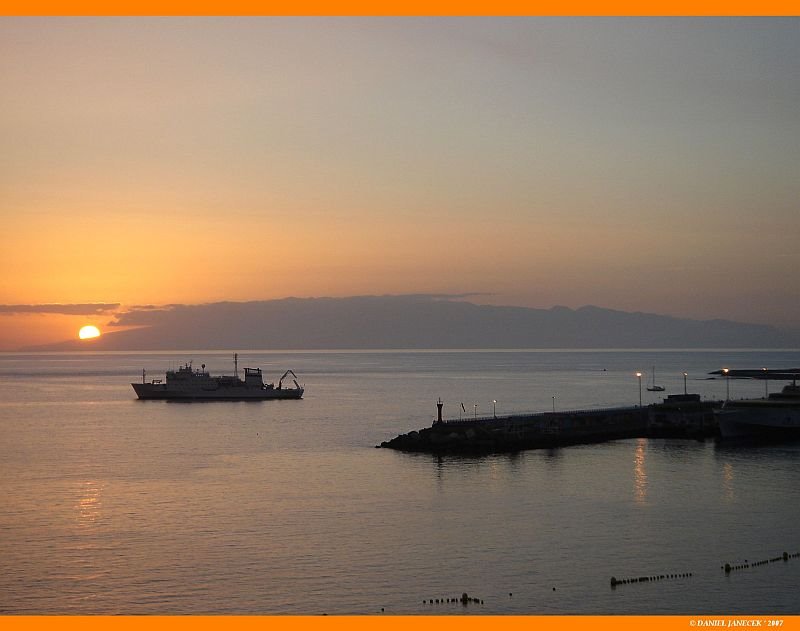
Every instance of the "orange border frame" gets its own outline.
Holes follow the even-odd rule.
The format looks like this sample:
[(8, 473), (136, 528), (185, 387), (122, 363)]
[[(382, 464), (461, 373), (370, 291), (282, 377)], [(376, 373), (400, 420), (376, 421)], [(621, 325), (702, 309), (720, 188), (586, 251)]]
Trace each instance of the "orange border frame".
[[(489, 628), (504, 631), (558, 630), (565, 629), (584, 631), (662, 631), (691, 630), (703, 625), (701, 621), (714, 621), (717, 627), (728, 628), (728, 621), (760, 621), (764, 631), (796, 631), (800, 622), (799, 616), (576, 616), (458, 616), (313, 616), (243, 616), (239, 617), (223, 616), (34, 616), (6, 617), (1, 620), (6, 631), (25, 631), (56, 628), (60, 631), (139, 631), (143, 628), (168, 631), (262, 631), (305, 631), (309, 629), (328, 631), (372, 631), (377, 628), (383, 631), (407, 631), (411, 625), (422, 631), (484, 631)], [(765, 627), (767, 620), (781, 620), (781, 627)]]
[(331, 0), (277, 1), (231, 0), (223, 3), (218, 0), (119, 0), (112, 2), (96, 0), (4, 0), (1, 15), (120, 15), (134, 16), (157, 15), (235, 15), (308, 16), (312, 15), (409, 16), (514, 16), (535, 15), (634, 16), (781, 16), (800, 15), (800, 3), (796, 0), (765, 0), (759, 3), (740, 0), (679, 0), (642, 3), (631, 0), (541, 0), (534, 1), (514, 0), (497, 0), (490, 2), (483, 0), (383, 0), (368, 3), (364, 0)]
[[(800, 1), (766, 0), (759, 4), (740, 0), (666, 1), (644, 3), (627, 0), (552, 0), (533, 2), (517, 0), (461, 0), (382, 0), (378, 4), (360, 0), (308, 0), (304, 2), (236, 0), (225, 2), (206, 0), (127, 0), (110, 3), (97, 0), (3, 0), (0, 16), (210, 16), (214, 15), (267, 16), (530, 16), (795, 16), (800, 15)], [(219, 631), (231, 629), (237, 631), (303, 631), (307, 629), (343, 631), (371, 631), (377, 627), (385, 631), (404, 631), (413, 625), (421, 631), (481, 631), (498, 628), (504, 631), (527, 631), (533, 628), (632, 631), (667, 631), (691, 629), (706, 620), (722, 620), (726, 628), (729, 620), (783, 620), (781, 631), (800, 628), (800, 615), (738, 616), (507, 616), (237, 616), (201, 616), (0, 616), (5, 631), (28, 631), (53, 628), (70, 631), (138, 631), (146, 626), (149, 631)]]

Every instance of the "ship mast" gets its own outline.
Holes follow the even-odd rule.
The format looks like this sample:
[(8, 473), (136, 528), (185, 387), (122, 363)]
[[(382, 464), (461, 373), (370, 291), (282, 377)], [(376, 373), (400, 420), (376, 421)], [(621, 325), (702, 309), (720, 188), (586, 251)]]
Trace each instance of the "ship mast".
[(235, 371), (235, 375), (238, 379), (238, 353), (235, 353), (234, 356)]

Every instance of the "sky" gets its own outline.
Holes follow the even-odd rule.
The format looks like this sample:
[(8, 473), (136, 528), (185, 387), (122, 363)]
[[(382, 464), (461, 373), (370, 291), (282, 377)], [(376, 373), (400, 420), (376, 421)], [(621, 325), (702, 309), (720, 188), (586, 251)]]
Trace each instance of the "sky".
[(800, 329), (797, 269), (800, 262), (800, 21), (796, 18), (245, 18), (0, 18), (0, 350), (76, 337), (80, 324), (105, 324), (114, 311), (137, 305), (183, 304), (302, 297), (468, 292), (475, 303), (537, 307), (590, 305), (700, 319), (720, 318)]

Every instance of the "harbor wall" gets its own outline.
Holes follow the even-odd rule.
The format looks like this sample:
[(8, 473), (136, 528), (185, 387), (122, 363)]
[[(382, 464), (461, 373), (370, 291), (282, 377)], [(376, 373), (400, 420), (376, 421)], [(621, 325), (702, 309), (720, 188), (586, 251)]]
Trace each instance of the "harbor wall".
[(436, 421), (430, 427), (400, 435), (391, 440), (381, 443), (379, 447), (415, 452), (448, 453), (502, 452), (602, 442), (618, 439), (646, 437), (678, 437), (701, 438), (716, 435), (717, 429), (712, 409), (722, 403), (698, 400), (676, 401), (642, 407), (638, 406), (523, 414)]

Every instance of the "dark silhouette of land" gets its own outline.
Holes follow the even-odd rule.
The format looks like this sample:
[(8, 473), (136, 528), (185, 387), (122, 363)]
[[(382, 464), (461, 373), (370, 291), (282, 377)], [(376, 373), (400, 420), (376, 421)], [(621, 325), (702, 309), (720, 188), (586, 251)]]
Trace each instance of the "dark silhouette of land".
[[(90, 342), (75, 340), (26, 350), (66, 350), (255, 349), (331, 349), (520, 348), (782, 348), (798, 346), (798, 335), (765, 325), (745, 324), (722, 320), (698, 321), (644, 313), (631, 313), (595, 307), (538, 309), (506, 306), (485, 306), (435, 295), (403, 295), (338, 298), (281, 299), (265, 301), (134, 307), (119, 315), (103, 336)], [(115, 327), (138, 327), (114, 332)]]

